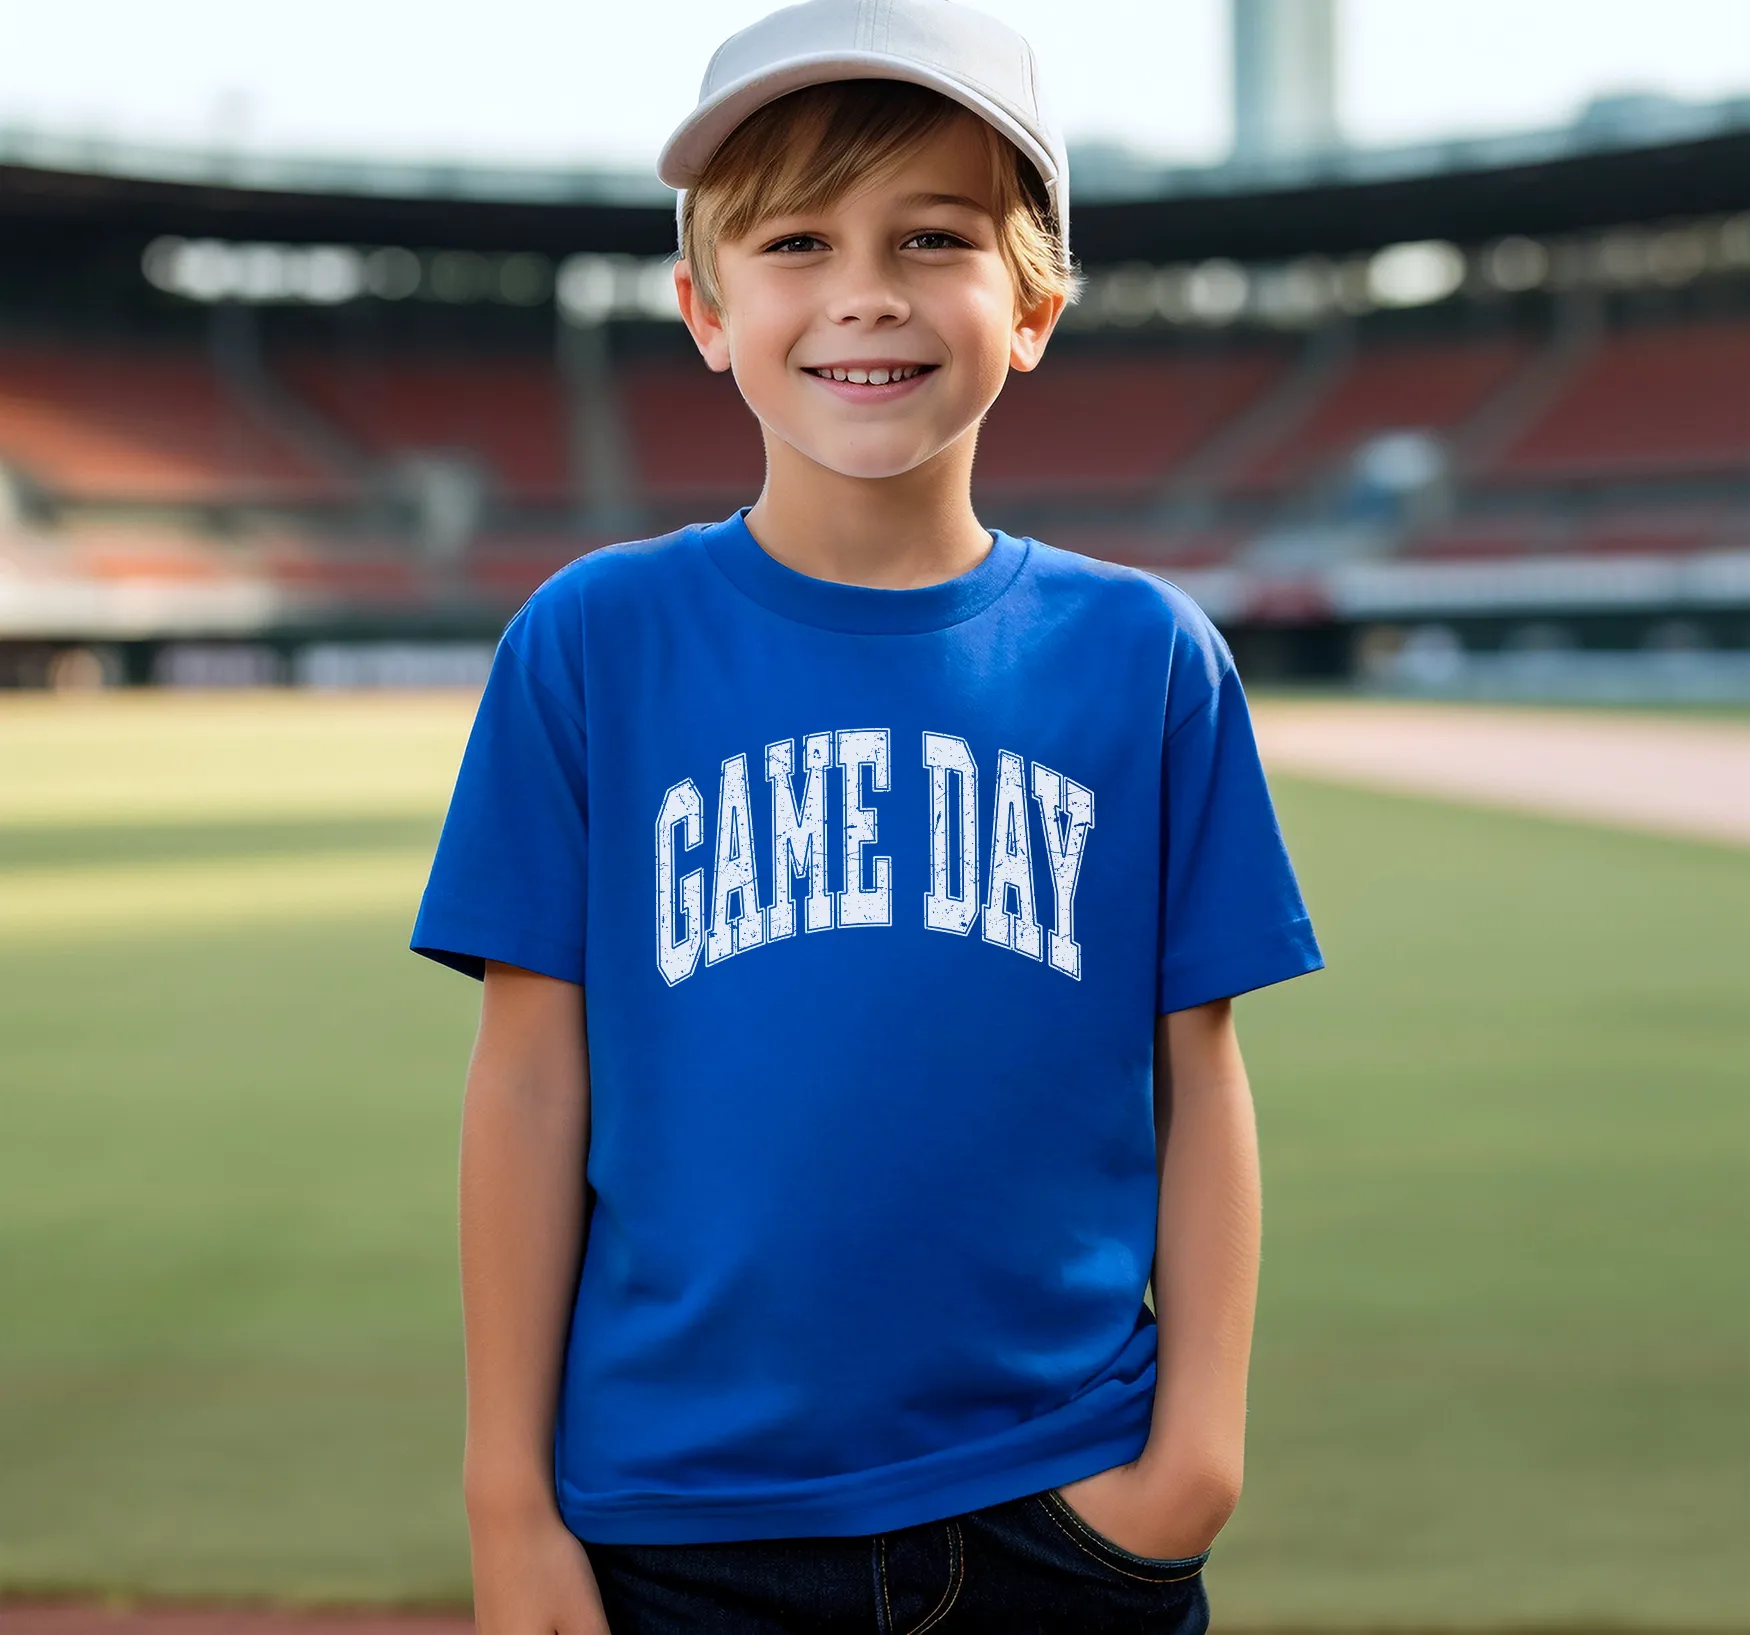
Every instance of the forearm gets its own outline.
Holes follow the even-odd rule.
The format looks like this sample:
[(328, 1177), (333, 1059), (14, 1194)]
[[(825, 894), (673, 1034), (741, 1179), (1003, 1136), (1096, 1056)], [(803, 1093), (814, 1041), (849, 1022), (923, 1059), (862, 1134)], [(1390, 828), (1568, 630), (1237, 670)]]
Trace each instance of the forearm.
[(1225, 1002), (1159, 1020), (1156, 1124), (1164, 1131), (1154, 1281), (1158, 1326), (1157, 1385), (1149, 1440), (1142, 1462), (1184, 1502), (1206, 1505), (1217, 1528), (1236, 1503), (1243, 1474), (1246, 1391), (1257, 1284), (1260, 1234), (1260, 1187), (1254, 1109), (1228, 1006)]
[(552, 1507), (552, 1432), (567, 1328), (582, 1246), (589, 1101), (581, 995), (576, 987), (502, 966), (489, 966), (480, 1030), (469, 1069), (462, 1123), (459, 1190), (461, 1279), (467, 1373), (467, 1427), (463, 1491), (472, 1518)]

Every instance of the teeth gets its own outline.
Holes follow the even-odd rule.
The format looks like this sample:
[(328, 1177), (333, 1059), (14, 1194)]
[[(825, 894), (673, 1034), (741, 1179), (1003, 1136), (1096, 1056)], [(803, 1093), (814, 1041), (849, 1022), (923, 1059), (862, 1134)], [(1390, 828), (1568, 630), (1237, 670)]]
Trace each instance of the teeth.
[(921, 365), (889, 368), (875, 367), (867, 369), (855, 368), (825, 367), (809, 371), (825, 378), (830, 378), (836, 381), (858, 384), (882, 385), (910, 379), (919, 373)]

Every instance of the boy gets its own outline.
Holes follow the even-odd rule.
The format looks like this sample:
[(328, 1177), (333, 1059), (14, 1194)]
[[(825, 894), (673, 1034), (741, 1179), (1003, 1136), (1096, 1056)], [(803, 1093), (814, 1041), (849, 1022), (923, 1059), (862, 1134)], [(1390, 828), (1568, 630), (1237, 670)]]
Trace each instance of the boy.
[(1322, 963), (1277, 830), (1229, 653), (1200, 611), (1164, 581), (982, 527), (969, 501), (975, 435), (1009, 368), (1034, 368), (1071, 290), (1065, 161), (1019, 36), (951, 0), (810, 0), (729, 40), (658, 168), (683, 194), (677, 294), (704, 361), (732, 374), (764, 432), (768, 474), (756, 503), (723, 521), (590, 553), (541, 586), (507, 627), (481, 699), (412, 944), (486, 983), (463, 1113), (460, 1226), (469, 1394), (465, 1477), (479, 1626), (486, 1635), (781, 1631), (989, 1632), (1205, 1629), (1201, 1565), (1238, 1496), (1259, 1224), (1252, 1110), (1227, 1000)]

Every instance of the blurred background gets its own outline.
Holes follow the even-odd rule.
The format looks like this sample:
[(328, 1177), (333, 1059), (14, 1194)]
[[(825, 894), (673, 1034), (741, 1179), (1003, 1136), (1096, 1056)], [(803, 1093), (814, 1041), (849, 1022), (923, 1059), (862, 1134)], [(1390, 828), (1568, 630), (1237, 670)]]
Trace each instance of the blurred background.
[[(1750, 14), (1740, 0), (1082, 0), (983, 0), (1034, 40), (1072, 144), (1072, 240), (1088, 281), (1038, 374), (1012, 380), (983, 431), (974, 485), (987, 522), (1171, 576), (1224, 628), (1254, 696), (1282, 816), (1332, 968), (1241, 1006), (1264, 1134), (1269, 1222), (1247, 1498), (1210, 1572), (1229, 1629), (1750, 1629), (1749, 1186), (1750, 846)], [(502, 625), (544, 577), (595, 545), (723, 516), (758, 493), (761, 444), (732, 383), (699, 363), (672, 305), (673, 200), (651, 168), (716, 42), (765, 1), (625, 8), (300, 4), (11, 7), (0, 57), (0, 1632), (42, 1628), (60, 1602), (466, 1606), (453, 1207), (456, 1115), (478, 990), (405, 954), (405, 939), (476, 696)]]

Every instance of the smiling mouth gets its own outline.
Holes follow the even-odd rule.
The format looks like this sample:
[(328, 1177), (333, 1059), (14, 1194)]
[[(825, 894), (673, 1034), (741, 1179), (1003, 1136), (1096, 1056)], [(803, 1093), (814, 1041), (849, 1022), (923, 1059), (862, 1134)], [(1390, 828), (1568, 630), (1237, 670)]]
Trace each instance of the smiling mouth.
[(852, 367), (822, 366), (805, 368), (805, 372), (822, 379), (862, 385), (884, 385), (902, 382), (935, 369), (936, 365), (910, 364), (887, 367)]

